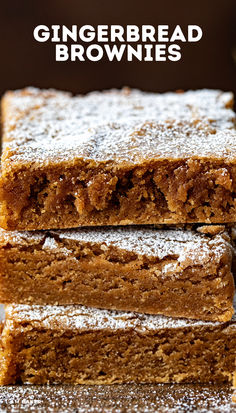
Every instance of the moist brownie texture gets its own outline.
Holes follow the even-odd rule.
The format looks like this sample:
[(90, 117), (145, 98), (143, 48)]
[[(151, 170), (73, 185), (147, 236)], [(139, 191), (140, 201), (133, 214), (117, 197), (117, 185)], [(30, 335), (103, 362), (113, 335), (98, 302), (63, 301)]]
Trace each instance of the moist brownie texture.
[(130, 310), (139, 312), (195, 319), (226, 321), (230, 320), (233, 314), (234, 281), (231, 271), (232, 248), (223, 226), (200, 227), (199, 231), (207, 233), (181, 229), (156, 229), (148, 227), (131, 227), (82, 228), (64, 231), (21, 232), (0, 230), (0, 303), (37, 304), (80, 304), (93, 307), (120, 310)]
[(192, 91), (181, 93), (155, 94), (126, 89), (121, 91), (95, 92), (85, 96), (72, 97), (68, 94), (51, 90), (45, 91), (30, 88), (6, 93), (2, 102), (3, 136), (3, 150), (0, 183), (0, 223), (3, 228), (13, 230), (68, 228), (80, 226), (173, 223), (219, 223), (236, 221), (236, 146), (235, 115), (231, 108), (233, 100), (232, 94), (213, 90)]
[(235, 370), (233, 376), (233, 388), (235, 389), (232, 397), (233, 402), (236, 403), (236, 360), (235, 363)]
[(102, 384), (137, 382), (144, 383), (197, 382), (201, 383), (218, 382), (232, 382), (235, 365), (236, 341), (236, 320), (234, 316), (231, 322), (224, 323), (197, 321), (191, 321), (187, 319), (174, 319), (156, 315), (143, 315), (135, 313), (125, 313), (108, 310), (91, 309), (81, 306), (48, 306), (8, 305), (6, 309), (6, 318), (2, 332), (0, 356), (1, 367), (0, 374), (0, 384), (9, 384), (17, 382), (38, 384), (51, 383)]

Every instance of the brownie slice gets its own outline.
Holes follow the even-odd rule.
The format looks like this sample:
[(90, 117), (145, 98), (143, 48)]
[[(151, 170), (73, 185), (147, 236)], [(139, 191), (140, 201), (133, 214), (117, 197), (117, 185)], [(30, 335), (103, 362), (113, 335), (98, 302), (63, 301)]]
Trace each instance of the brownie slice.
[(97, 92), (84, 96), (73, 97), (69, 94), (52, 90), (44, 91), (30, 88), (6, 93), (2, 102), (3, 138), (3, 153), (1, 163), (0, 192), (0, 225), (7, 230), (57, 229), (82, 226), (175, 223), (223, 223), (236, 221), (236, 144), (235, 115), (231, 108), (233, 100), (232, 94), (214, 90), (189, 91), (184, 93), (155, 94), (126, 89), (121, 91)]
[(212, 382), (216, 383), (231, 382), (235, 368), (236, 342), (236, 317), (227, 323), (195, 321), (184, 319), (174, 319), (161, 316), (145, 315), (87, 308), (82, 306), (49, 306), (7, 305), (6, 310), (6, 318), (2, 332), (0, 355), (1, 368), (0, 373), (0, 384), (23, 383), (41, 384), (50, 383), (97, 384), (127, 383), (131, 382), (144, 383), (207, 383)]
[(235, 389), (233, 394), (232, 397), (233, 402), (236, 403), (236, 359), (235, 361), (235, 370), (233, 376), (233, 388)]
[(147, 227), (130, 227), (80, 228), (75, 230), (38, 232), (20, 232), (0, 230), (0, 302), (5, 303), (38, 304), (44, 305), (49, 304), (79, 304), (99, 308), (134, 311), (143, 313), (162, 314), (169, 316), (218, 321), (227, 321), (231, 319), (233, 312), (234, 280), (231, 272), (232, 248), (223, 226), (204, 226), (197, 230), (177, 229), (158, 229)]

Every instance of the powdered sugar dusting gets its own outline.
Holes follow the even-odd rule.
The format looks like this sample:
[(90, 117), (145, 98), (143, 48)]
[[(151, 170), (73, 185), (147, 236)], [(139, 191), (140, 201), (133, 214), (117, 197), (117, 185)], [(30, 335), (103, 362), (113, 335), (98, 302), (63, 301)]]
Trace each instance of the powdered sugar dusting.
[(96, 385), (91, 386), (87, 385), (81, 385), (77, 386), (69, 385), (38, 386), (30, 385), (0, 386), (0, 406), (1, 412), (26, 413), (24, 412), (51, 413), (60, 413), (64, 412), (69, 413), (125, 413), (167, 413), (236, 413), (236, 405), (232, 403), (231, 397), (232, 393), (229, 385), (165, 384), (147, 385), (129, 384), (112, 386)]
[[(6, 313), (6, 323), (12, 320), (25, 323), (39, 324), (45, 328), (76, 329), (82, 331), (108, 329), (113, 331), (118, 330), (134, 329), (136, 331), (155, 331), (165, 328), (171, 329), (176, 328), (187, 328), (189, 327), (196, 328), (203, 327), (201, 328), (217, 327), (223, 323), (197, 320), (181, 319), (172, 318), (159, 315), (151, 315), (128, 312), (90, 308), (78, 305), (62, 306), (55, 306), (25, 305), (21, 304), (17, 305), (12, 304), (5, 307)], [(230, 322), (225, 323), (225, 328), (234, 328), (236, 332), (236, 317), (235, 314)]]
[(225, 252), (231, 248), (223, 234), (217, 234), (213, 238), (193, 230), (175, 229), (157, 229), (150, 227), (131, 227), (102, 227), (80, 228), (69, 230), (27, 232), (7, 231), (0, 229), (0, 235), (3, 243), (10, 243), (14, 245), (20, 246), (27, 243), (31, 245), (41, 243), (43, 249), (52, 251), (57, 250), (69, 251), (65, 245), (61, 246), (57, 240), (73, 240), (79, 243), (84, 244), (100, 245), (106, 248), (113, 246), (119, 249), (150, 257), (156, 257), (160, 259), (174, 255), (181, 271), (181, 263), (185, 262), (203, 265), (211, 259), (219, 260)]
[(76, 159), (93, 160), (97, 162), (127, 162), (137, 163), (145, 159), (161, 159), (169, 157), (173, 159), (195, 157), (235, 158), (236, 152), (235, 113), (227, 107), (232, 99), (232, 94), (212, 90), (190, 91), (182, 94), (172, 93), (160, 94), (146, 93), (138, 91), (112, 91), (104, 93), (95, 92), (83, 97), (79, 96), (75, 97), (59, 92), (42, 92), (36, 89), (27, 89), (23, 91), (17, 91), (6, 97), (8, 106), (4, 128), (4, 147), (10, 149), (9, 155), (12, 162), (34, 162), (39, 164), (51, 161), (55, 163), (63, 161)]
[(7, 231), (1, 228), (0, 229), (0, 234), (1, 244), (3, 245), (7, 245), (5, 244), (9, 243), (13, 246), (21, 245), (22, 246), (30, 244), (35, 244), (39, 243), (43, 241), (45, 237), (43, 231), (24, 231), (20, 232), (16, 231)]
[[(160, 315), (152, 315), (129, 312), (101, 309), (91, 308), (80, 305), (57, 306), (49, 305), (44, 306), (36, 305), (10, 304), (5, 307), (6, 321), (14, 320), (20, 322), (39, 323), (46, 328), (77, 329), (81, 330), (98, 329), (109, 329), (113, 330), (126, 329), (133, 329), (138, 331), (157, 330), (164, 328), (210, 327), (225, 326), (225, 328), (234, 328), (236, 331), (236, 314), (234, 314), (230, 322), (223, 323), (198, 320), (193, 320), (181, 318), (173, 318)], [(233, 306), (236, 307), (236, 295)]]
[(174, 229), (164, 230), (149, 228), (121, 227), (117, 228), (112, 227), (108, 228), (83, 228), (75, 230), (65, 231), (58, 231), (60, 239), (73, 239), (81, 242), (96, 243), (102, 244), (106, 246), (112, 245), (118, 248), (142, 255), (163, 258), (174, 254), (180, 263), (187, 258), (202, 264), (213, 255), (220, 257), (225, 250), (227, 243), (223, 236), (219, 234), (212, 239), (203, 234), (190, 230)]
[(57, 243), (55, 239), (50, 237), (46, 237), (43, 245), (42, 248), (46, 250), (49, 249), (53, 250), (58, 248), (58, 247)]

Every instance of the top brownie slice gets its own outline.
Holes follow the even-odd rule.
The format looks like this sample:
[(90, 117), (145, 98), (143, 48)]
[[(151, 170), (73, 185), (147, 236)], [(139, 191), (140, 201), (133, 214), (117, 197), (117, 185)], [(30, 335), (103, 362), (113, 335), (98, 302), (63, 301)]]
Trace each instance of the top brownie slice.
[(214, 90), (205, 90), (177, 93), (155, 94), (126, 89), (120, 91), (96, 92), (83, 96), (73, 97), (69, 94), (52, 90), (45, 91), (29, 88), (24, 90), (6, 93), (2, 101), (3, 135), (3, 147), (0, 184), (0, 225), (6, 229), (42, 229), (65, 228), (87, 225), (152, 224), (167, 223), (171, 224), (200, 222), (205, 223), (223, 223), (236, 221), (236, 142), (235, 115), (231, 108), (233, 100), (232, 94)]

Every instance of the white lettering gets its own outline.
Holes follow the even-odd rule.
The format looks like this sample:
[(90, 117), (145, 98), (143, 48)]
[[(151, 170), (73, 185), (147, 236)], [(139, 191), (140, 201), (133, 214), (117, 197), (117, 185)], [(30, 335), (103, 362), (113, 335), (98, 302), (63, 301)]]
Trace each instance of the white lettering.
[(56, 61), (67, 61), (69, 57), (68, 50), (68, 46), (59, 44), (57, 44), (56, 47), (55, 52), (56, 50)]
[(46, 42), (49, 38), (50, 37), (49, 28), (45, 25), (39, 25), (37, 26), (36, 26), (33, 32), (33, 35), (36, 41), (41, 42)]
[(180, 46), (175, 44), (171, 45), (170, 45), (168, 49), (168, 53), (169, 53), (168, 59), (171, 61), (177, 61), (181, 59)]
[[(79, 31), (79, 36), (82, 41), (87, 42), (93, 41), (95, 37), (95, 30), (93, 26), (89, 25), (85, 25), (81, 27)], [(87, 35), (86, 33), (87, 31)]]
[(127, 59), (128, 61), (132, 61), (134, 55), (140, 62), (142, 59), (142, 45), (140, 44), (138, 45), (137, 45), (136, 49), (133, 47), (129, 45), (127, 47)]
[[(94, 61), (98, 61), (102, 59), (103, 55), (103, 50), (102, 46), (96, 45), (98, 44), (95, 44), (91, 45), (87, 48), (87, 52), (86, 53), (89, 60)], [(94, 51), (98, 53), (96, 55), (92, 54)]]
[(179, 27), (181, 26), (177, 25), (170, 39), (170, 42), (175, 42), (179, 40), (183, 42), (186, 42), (186, 40), (181, 28)]
[(75, 44), (77, 45), (71, 45), (71, 61), (75, 61), (77, 60), (81, 61), (85, 61), (84, 56), (84, 47), (81, 45)]
[(122, 58), (126, 47), (126, 45), (121, 45), (119, 49), (118, 48), (116, 45), (112, 46), (112, 48), (108, 45), (104, 45), (105, 50), (107, 54), (109, 61), (113, 61), (115, 57), (119, 62)]
[[(199, 41), (202, 37), (202, 30), (199, 26), (195, 25), (189, 25), (188, 28), (188, 41), (191, 42), (195, 42)], [(194, 36), (194, 32), (196, 32), (196, 36)]]

